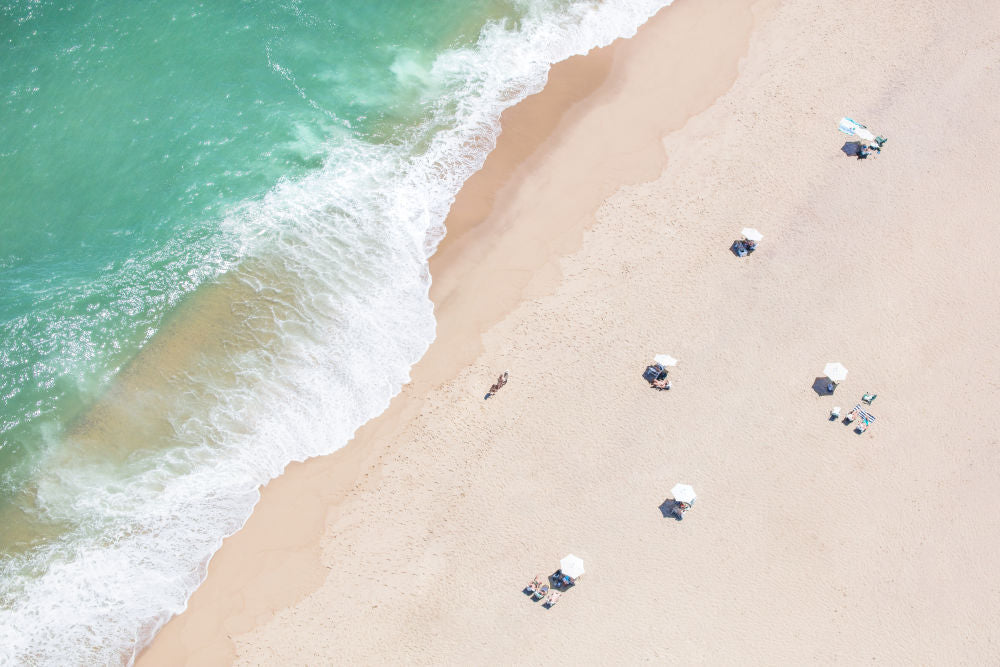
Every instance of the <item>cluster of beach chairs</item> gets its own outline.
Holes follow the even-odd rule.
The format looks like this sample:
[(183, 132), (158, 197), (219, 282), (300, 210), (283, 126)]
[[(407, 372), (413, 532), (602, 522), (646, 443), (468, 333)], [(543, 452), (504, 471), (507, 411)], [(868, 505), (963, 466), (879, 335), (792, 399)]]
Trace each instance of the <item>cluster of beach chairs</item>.
[(548, 581), (540, 575), (536, 576), (524, 589), (525, 594), (529, 595), (532, 601), (536, 601), (543, 600), (542, 605), (549, 609), (558, 602), (564, 590), (576, 585), (576, 579), (566, 576), (561, 570), (557, 570), (554, 574), (549, 577)]
[(583, 560), (570, 553), (560, 561), (560, 569), (545, 579), (539, 574), (525, 587), (524, 592), (533, 601), (543, 600), (543, 607), (550, 608), (556, 604), (565, 590), (575, 585), (580, 576), (584, 573), (584, 567)]
[[(855, 431), (860, 434), (865, 432), (876, 420), (875, 416), (862, 407), (859, 402), (843, 419), (843, 424), (848, 425), (857, 422)], [(862, 398), (862, 402), (870, 406), (877, 396), (877, 394), (865, 393)], [(838, 406), (831, 409), (830, 420), (834, 421), (840, 418), (840, 407)]]

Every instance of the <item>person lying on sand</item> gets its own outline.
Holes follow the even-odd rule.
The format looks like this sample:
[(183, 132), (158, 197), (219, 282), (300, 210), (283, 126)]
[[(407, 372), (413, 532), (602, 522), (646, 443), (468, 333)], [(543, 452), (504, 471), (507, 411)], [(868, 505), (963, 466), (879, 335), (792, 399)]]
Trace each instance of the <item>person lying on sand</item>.
[(651, 384), (651, 386), (659, 390), (669, 390), (671, 387), (671, 382), (665, 378), (661, 380), (654, 380)]
[(509, 375), (509, 371), (504, 371), (498, 378), (496, 383), (492, 385), (487, 393), (484, 398), (484, 400), (487, 399), (498, 392), (507, 382)]

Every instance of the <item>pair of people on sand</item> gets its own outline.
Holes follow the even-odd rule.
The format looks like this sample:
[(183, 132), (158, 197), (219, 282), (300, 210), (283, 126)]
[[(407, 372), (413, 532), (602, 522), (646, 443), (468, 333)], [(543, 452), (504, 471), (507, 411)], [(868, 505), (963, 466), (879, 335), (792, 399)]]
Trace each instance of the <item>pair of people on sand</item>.
[(554, 585), (559, 588), (575, 585), (576, 580), (563, 573), (560, 569), (553, 576), (554, 581)]
[(497, 382), (492, 385), (487, 393), (484, 398), (484, 400), (489, 398), (496, 393), (507, 383), (509, 375), (509, 371), (505, 371), (498, 377)]
[(651, 386), (659, 390), (669, 390), (672, 386), (670, 381), (666, 378), (659, 380), (655, 380), (651, 382)]
[(559, 599), (562, 593), (550, 589), (549, 585), (543, 581), (542, 577), (539, 575), (526, 587), (525, 592), (531, 595), (532, 599), (539, 600), (545, 598), (543, 604), (549, 607), (553, 606)]
[(880, 136), (870, 143), (860, 143), (857, 153), (857, 159), (865, 159), (874, 154), (880, 154), (883, 146), (887, 140), (884, 137)]

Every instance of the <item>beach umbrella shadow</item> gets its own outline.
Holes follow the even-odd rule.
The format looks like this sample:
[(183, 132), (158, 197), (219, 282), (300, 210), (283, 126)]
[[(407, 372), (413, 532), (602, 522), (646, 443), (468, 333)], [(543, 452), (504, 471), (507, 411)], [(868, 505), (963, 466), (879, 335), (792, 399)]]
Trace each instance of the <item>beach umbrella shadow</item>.
[(678, 521), (683, 520), (683, 514), (680, 509), (680, 503), (670, 497), (669, 499), (664, 500), (659, 507), (663, 518), (673, 518)]
[(849, 142), (846, 142), (841, 149), (844, 154), (850, 157), (856, 157), (859, 155), (861, 148), (861, 143), (857, 141), (853, 141)]
[(815, 378), (812, 388), (818, 396), (828, 396), (834, 393), (828, 390), (828, 386), (830, 383), (830, 378), (823, 376)]

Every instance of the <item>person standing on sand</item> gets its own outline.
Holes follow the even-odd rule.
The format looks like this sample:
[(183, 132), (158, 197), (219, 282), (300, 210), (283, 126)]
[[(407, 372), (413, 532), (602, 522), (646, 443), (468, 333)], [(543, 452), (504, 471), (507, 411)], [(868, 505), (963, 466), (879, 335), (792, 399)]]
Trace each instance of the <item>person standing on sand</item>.
[(493, 395), (497, 393), (507, 382), (509, 375), (509, 371), (505, 370), (498, 378), (497, 382), (493, 384), (490, 388), (488, 392), (484, 397), (484, 401), (489, 398)]

